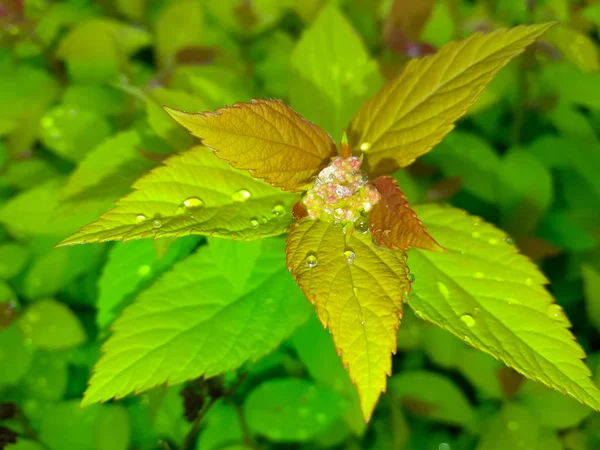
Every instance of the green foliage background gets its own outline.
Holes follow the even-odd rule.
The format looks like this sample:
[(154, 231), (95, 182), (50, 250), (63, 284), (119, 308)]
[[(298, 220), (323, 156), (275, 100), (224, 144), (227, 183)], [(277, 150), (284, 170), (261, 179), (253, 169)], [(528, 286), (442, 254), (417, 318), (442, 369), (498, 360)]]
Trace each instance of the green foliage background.
[[(237, 449), (592, 450), (600, 448), (600, 416), (567, 397), (531, 382), (441, 330), (419, 320), (408, 310), (401, 326), (390, 385), (368, 426), (362, 422), (356, 394), (329, 338), (288, 276), (279, 276), (276, 253), (285, 272), (279, 239), (264, 249), (194, 237), (52, 249), (59, 241), (112, 206), (136, 179), (169, 155), (189, 148), (196, 142), (161, 110), (163, 104), (189, 111), (202, 111), (257, 97), (281, 97), (336, 138), (361, 103), (399, 71), (408, 58), (425, 54), (452, 40), (502, 26), (557, 20), (562, 23), (501, 73), (458, 127), (433, 151), (396, 176), (411, 204), (446, 201), (497, 224), (509, 233), (523, 253), (536, 260), (551, 281), (549, 289), (566, 312), (598, 383), (600, 377), (600, 65), (599, 61), (600, 3), (594, 0), (397, 0), (341, 0), (320, 16), (325, 0), (149, 0), (55, 1), (0, 1), (0, 400), (18, 405), (0, 424), (0, 448), (15, 431), (19, 440), (6, 449), (97, 450), (180, 448), (191, 427), (183, 414), (203, 396), (218, 398), (201, 423), (199, 439), (185, 444), (198, 450)], [(157, 387), (138, 396), (79, 409), (79, 403), (114, 319), (137, 298), (195, 302), (207, 297), (237, 312), (209, 325), (239, 332), (241, 360), (257, 360), (205, 382), (167, 387)], [(281, 319), (274, 343), (239, 331), (256, 313)], [(188, 351), (202, 347), (204, 367), (218, 367), (226, 346), (202, 346), (191, 339)], [(267, 294), (247, 284), (257, 266), (269, 272), (273, 289)], [(176, 283), (185, 276), (195, 280), (182, 294)]]

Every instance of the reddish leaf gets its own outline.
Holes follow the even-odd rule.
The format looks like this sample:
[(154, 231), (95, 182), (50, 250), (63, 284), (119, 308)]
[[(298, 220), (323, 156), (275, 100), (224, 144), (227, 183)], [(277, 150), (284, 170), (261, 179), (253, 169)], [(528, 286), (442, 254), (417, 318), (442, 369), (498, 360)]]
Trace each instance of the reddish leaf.
[(204, 145), (214, 150), (217, 156), (227, 161), (235, 168), (248, 170), (254, 177), (263, 179), (272, 185), (297, 193), (310, 182), (310, 178), (315, 175), (329, 163), (331, 157), (336, 155), (335, 143), (323, 129), (308, 121), (279, 100), (266, 100), (262, 99), (244, 103), (238, 103), (230, 107), (221, 108), (214, 112), (191, 114), (169, 108), (165, 108), (170, 115), (194, 135), (201, 138)]
[(440, 251), (444, 249), (426, 232), (425, 228), (409, 206), (406, 197), (397, 184), (395, 179), (388, 177), (381, 177), (372, 182), (381, 194), (381, 200), (371, 211), (369, 216), (370, 228), (376, 242), (391, 249), (406, 250), (411, 247)]

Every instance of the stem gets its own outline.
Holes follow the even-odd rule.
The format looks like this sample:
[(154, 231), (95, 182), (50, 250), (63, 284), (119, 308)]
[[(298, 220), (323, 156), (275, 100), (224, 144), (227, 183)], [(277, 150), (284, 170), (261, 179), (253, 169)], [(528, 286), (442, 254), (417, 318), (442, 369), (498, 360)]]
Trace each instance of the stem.
[(235, 408), (237, 413), (243, 435), (245, 445), (253, 449), (258, 450), (258, 448), (248, 428), (248, 426), (242, 411), (242, 409), (239, 405), (235, 404)]
[(217, 399), (211, 399), (201, 410), (198, 414), (192, 425), (190, 429), (186, 435), (180, 447), (180, 450), (185, 450), (189, 447), (193, 440), (196, 436), (200, 429), (201, 423), (203, 418), (213, 405)]

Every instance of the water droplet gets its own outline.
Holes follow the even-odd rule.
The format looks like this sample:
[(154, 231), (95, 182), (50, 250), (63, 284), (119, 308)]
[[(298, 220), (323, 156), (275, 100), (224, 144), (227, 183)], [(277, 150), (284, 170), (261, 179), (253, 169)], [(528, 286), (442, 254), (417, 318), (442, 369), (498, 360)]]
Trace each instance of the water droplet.
[(162, 225), (162, 220), (161, 222), (160, 218), (156, 218), (153, 220), (153, 224), (154, 228), (160, 228)]
[(275, 216), (281, 216), (285, 213), (285, 209), (282, 203), (277, 203), (273, 206), (272, 210), (272, 214)]
[(140, 277), (146, 277), (149, 275), (150, 275), (152, 269), (150, 265), (143, 265), (139, 267), (137, 272)]
[(498, 239), (494, 238), (490, 238), (488, 242), (493, 245), (495, 245), (499, 242)]
[(307, 267), (312, 268), (316, 267), (318, 263), (318, 260), (316, 254), (313, 252), (308, 252), (305, 259)]
[(147, 220), (147, 218), (144, 214), (140, 214), (136, 216), (136, 221), (138, 224), (143, 222)]
[(472, 237), (474, 238), (478, 238), (482, 235), (478, 232), (474, 231), (473, 233), (472, 231)]
[(440, 292), (446, 299), (449, 298), (449, 291), (446, 285), (440, 282), (437, 282), (438, 289)]
[(439, 450), (451, 450), (451, 446), (447, 443), (440, 443), (438, 449)]
[(518, 422), (514, 421), (509, 421), (507, 425), (507, 428), (512, 432), (516, 432), (519, 428), (520, 427)]
[(352, 265), (354, 262), (356, 258), (355, 252), (351, 249), (349, 248), (343, 252), (347, 260), (348, 265)]
[(503, 239), (505, 243), (512, 245), (516, 244), (515, 243), (514, 239), (510, 238), (511, 237), (507, 237)]
[(416, 278), (414, 274), (413, 273), (409, 273), (408, 275), (408, 279), (411, 284), (414, 283), (414, 282)]
[(361, 325), (364, 325), (366, 322), (366, 320), (362, 320), (361, 323)]
[(533, 285), (533, 279), (528, 277), (528, 278), (525, 279), (525, 284), (529, 286)]
[(473, 345), (471, 340), (468, 336), (464, 335), (466, 336), (463, 336), (463, 341), (467, 344), (472, 346)]
[(419, 310), (415, 310), (414, 312), (416, 317), (422, 319), (424, 317), (423, 313)]
[(360, 150), (364, 152), (366, 152), (370, 150), (372, 144), (368, 142), (363, 142), (360, 146)]
[(567, 318), (561, 306), (557, 304), (552, 304), (548, 306), (548, 314), (552, 319), (562, 321), (562, 320), (566, 320)]
[(265, 224), (269, 221), (268, 220), (265, 216), (261, 216), (260, 221), (261, 224)]
[(237, 191), (232, 195), (232, 200), (236, 202), (244, 202), (250, 198), (251, 194), (248, 190), (244, 189), (241, 189)]
[(186, 210), (202, 208), (205, 205), (203, 200), (197, 197), (191, 197), (185, 200), (184, 200), (182, 204)]
[(480, 279), (484, 278), (484, 276), (485, 276), (483, 272), (476, 272), (474, 275), (475, 278)]
[(255, 229), (259, 227), (259, 221), (255, 218), (251, 218), (249, 224), (250, 222), (250, 226)]
[(365, 234), (369, 229), (369, 223), (367, 217), (361, 216), (354, 222), (354, 225), (355, 229), (358, 233), (363, 234)]
[(470, 328), (476, 325), (476, 321), (475, 320), (472, 316), (468, 314), (465, 314), (460, 317), (460, 320), (464, 323)]

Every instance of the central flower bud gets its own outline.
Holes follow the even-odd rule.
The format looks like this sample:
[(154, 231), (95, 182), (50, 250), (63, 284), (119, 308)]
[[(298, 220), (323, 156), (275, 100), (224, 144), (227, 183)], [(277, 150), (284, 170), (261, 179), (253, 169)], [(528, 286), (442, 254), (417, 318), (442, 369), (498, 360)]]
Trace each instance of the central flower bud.
[(335, 158), (328, 166), (319, 173), (312, 188), (308, 190), (302, 201), (306, 207), (310, 219), (319, 219), (327, 222), (338, 223), (353, 222), (359, 218), (362, 213), (370, 210), (380, 199), (380, 194), (374, 186), (369, 183), (367, 175), (360, 170), (361, 162), (359, 158), (351, 156), (346, 158), (340, 157)]

